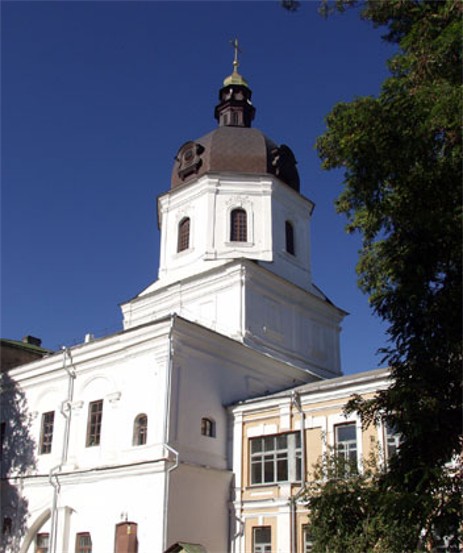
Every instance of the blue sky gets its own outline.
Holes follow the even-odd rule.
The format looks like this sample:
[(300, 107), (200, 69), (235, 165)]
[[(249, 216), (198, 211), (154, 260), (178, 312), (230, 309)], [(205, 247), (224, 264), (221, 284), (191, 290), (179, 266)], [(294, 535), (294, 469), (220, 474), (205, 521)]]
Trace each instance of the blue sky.
[(157, 226), (156, 197), (169, 189), (173, 159), (180, 145), (216, 128), (213, 112), (221, 82), (232, 70), (233, 51), (228, 41), (238, 36), (242, 48), (240, 71), (249, 83), (257, 111), (254, 125), (276, 142), (289, 144), (298, 159), (302, 193), (316, 203), (312, 227), (312, 263), (315, 282), (337, 305), (350, 313), (344, 322), (341, 345), (343, 371), (348, 373), (375, 368), (381, 362), (375, 351), (385, 343), (384, 326), (371, 314), (366, 297), (357, 290), (355, 268), (360, 238), (344, 233), (345, 217), (334, 212), (334, 200), (342, 186), (342, 172), (323, 172), (313, 145), (324, 129), (324, 119), (335, 103), (378, 93), (387, 72), (386, 62), (393, 48), (381, 40), (381, 32), (359, 18), (355, 11), (324, 19), (317, 14), (318, 2), (305, 2), (298, 13), (287, 13), (274, 1), (160, 2), (143, 1), (1, 2), (2, 196), (1, 337), (17, 339), (29, 333), (42, 338), (44, 347), (52, 349), (81, 342), (88, 331), (99, 337), (122, 329), (119, 304), (133, 297), (157, 277), (159, 236)]

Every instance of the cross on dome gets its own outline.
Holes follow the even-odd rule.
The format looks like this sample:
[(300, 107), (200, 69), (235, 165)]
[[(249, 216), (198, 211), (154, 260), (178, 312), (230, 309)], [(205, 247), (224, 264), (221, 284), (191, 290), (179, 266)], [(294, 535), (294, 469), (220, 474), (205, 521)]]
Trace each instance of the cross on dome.
[(233, 39), (235, 40), (230, 40), (230, 43), (234, 49), (233, 73), (224, 80), (223, 84), (224, 86), (235, 85), (245, 86), (248, 87), (246, 80), (238, 73), (239, 60), (238, 59), (238, 53), (242, 52), (239, 46), (239, 42), (237, 38)]

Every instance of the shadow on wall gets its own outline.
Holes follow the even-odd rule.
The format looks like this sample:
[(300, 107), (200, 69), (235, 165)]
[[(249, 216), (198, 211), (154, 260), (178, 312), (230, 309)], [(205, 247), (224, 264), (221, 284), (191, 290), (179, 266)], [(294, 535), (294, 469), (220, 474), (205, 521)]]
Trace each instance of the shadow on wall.
[(0, 391), (1, 395), (0, 408), (1, 435), (0, 468), (0, 487), (1, 522), (0, 553), (19, 551), (21, 539), (26, 533), (28, 514), (28, 503), (21, 493), (22, 477), (31, 473), (36, 467), (36, 444), (30, 434), (31, 416), (28, 410), (25, 394), (11, 377), (5, 372), (0, 374)]

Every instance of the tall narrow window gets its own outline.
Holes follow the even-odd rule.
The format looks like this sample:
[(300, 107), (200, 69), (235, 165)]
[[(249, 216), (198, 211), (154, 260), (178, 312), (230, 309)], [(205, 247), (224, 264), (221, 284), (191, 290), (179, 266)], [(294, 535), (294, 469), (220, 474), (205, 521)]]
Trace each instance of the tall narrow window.
[(6, 422), (1, 422), (0, 425), (0, 459), (3, 458), (3, 451), (5, 446), (6, 440)]
[(99, 400), (89, 403), (89, 409), (87, 430), (87, 434), (86, 447), (98, 446), (100, 444), (101, 434), (101, 429), (103, 410), (103, 400)]
[(143, 414), (139, 414), (135, 419), (134, 423), (133, 440), (133, 445), (137, 446), (146, 444), (147, 440), (147, 430), (148, 420), (147, 415)]
[(292, 255), (295, 255), (294, 229), (292, 224), (290, 221), (286, 221), (285, 224), (285, 232), (286, 248), (286, 252)]
[(180, 252), (189, 249), (190, 229), (190, 219), (186, 217), (180, 221), (178, 228), (178, 237), (177, 252)]
[(49, 534), (47, 533), (39, 533), (36, 537), (36, 542), (35, 553), (48, 553), (49, 551)]
[(40, 454), (46, 454), (51, 453), (53, 436), (54, 424), (54, 411), (42, 413), (40, 444), (39, 450)]
[(11, 517), (5, 517), (3, 518), (2, 533), (4, 535), (11, 534), (12, 530), (12, 521)]
[(92, 543), (91, 536), (89, 532), (82, 532), (76, 534), (76, 546), (75, 553), (92, 553)]
[(385, 451), (386, 463), (395, 455), (396, 455), (400, 447), (400, 435), (394, 426), (387, 423), (385, 423), (384, 434), (385, 432)]
[(253, 527), (253, 553), (271, 553), (272, 549), (271, 538), (271, 527), (267, 526), (260, 527)]
[(230, 241), (247, 242), (247, 215), (245, 210), (241, 208), (238, 208), (231, 211)]
[(335, 426), (336, 453), (341, 465), (340, 469), (343, 473), (356, 472), (357, 470), (357, 449), (356, 426), (356, 422)]
[(313, 543), (309, 527), (310, 526), (306, 525), (302, 527), (303, 535), (303, 553), (311, 553), (313, 550)]

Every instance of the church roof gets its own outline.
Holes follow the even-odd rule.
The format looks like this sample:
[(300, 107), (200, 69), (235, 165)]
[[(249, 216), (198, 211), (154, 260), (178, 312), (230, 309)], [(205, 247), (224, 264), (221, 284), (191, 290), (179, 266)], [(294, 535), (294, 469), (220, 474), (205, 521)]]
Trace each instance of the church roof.
[(253, 174), (271, 174), (299, 192), (299, 178), (295, 156), (289, 147), (285, 145), (280, 146), (259, 130), (250, 127), (255, 114), (255, 108), (251, 101), (252, 92), (246, 81), (237, 71), (238, 64), (235, 50), (234, 72), (224, 80), (223, 86), (219, 92), (219, 102), (214, 113), (219, 125), (215, 130), (193, 141), (188, 141), (180, 147), (175, 158), (171, 182), (171, 189), (191, 183), (206, 173), (227, 172)]

